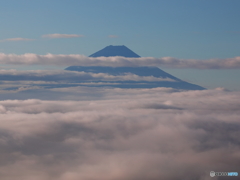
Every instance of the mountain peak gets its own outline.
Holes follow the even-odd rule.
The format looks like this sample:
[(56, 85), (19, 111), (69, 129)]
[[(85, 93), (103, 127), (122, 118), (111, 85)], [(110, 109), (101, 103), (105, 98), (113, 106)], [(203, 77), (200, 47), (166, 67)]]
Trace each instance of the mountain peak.
[(115, 56), (132, 57), (140, 57), (140, 56), (125, 46), (123, 45), (110, 45), (106, 47), (99, 51), (98, 51), (95, 53), (89, 56), (90, 57), (102, 57), (100, 56), (106, 57)]

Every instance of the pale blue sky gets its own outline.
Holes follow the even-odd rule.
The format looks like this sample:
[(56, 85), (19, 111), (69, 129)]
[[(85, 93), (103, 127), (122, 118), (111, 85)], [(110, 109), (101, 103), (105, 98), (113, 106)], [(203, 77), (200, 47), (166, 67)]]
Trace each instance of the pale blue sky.
[[(0, 52), (20, 54), (29, 53), (44, 54), (48, 53), (59, 54), (80, 54), (89, 55), (111, 44), (116, 45), (125, 45), (141, 56), (145, 57), (147, 56), (160, 57), (169, 56), (179, 58), (208, 59), (211, 58), (228, 58), (240, 56), (240, 1), (238, 0), (128, 0), (1, 0), (0, 13), (0, 22), (1, 26), (0, 35)], [(240, 89), (237, 76), (240, 77), (239, 70), (207, 70), (203, 71), (199, 70), (169, 69), (172, 74), (184, 79), (189, 77), (189, 81), (210, 88), (221, 86), (236, 90)], [(55, 33), (64, 34), (76, 34), (83, 35), (83, 37), (73, 38), (64, 38), (54, 39), (42, 38), (42, 35)], [(32, 41), (8, 41), (5, 39), (20, 38), (36, 39)], [(108, 38), (109, 34), (119, 36), (116, 38)], [(204, 81), (207, 75), (207, 81)], [(223, 82), (219, 81), (224, 78)]]

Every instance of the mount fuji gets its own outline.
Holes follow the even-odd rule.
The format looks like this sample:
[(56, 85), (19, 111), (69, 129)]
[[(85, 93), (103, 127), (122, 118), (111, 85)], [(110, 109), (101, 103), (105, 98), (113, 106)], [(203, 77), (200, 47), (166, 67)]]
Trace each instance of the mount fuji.
[(99, 57), (103, 56), (104, 57), (116, 56), (131, 57), (129, 58), (134, 57), (138, 57), (136, 58), (140, 57), (139, 55), (135, 53), (131, 50), (125, 46), (124, 45), (120, 46), (116, 46), (110, 45), (99, 51), (98, 51), (95, 53), (89, 56), (90, 57)]
[[(125, 88), (148, 88), (165, 87), (169, 87), (177, 89), (192, 90), (201, 90), (206, 89), (200, 86), (183, 81), (180, 79), (169, 74), (157, 67), (117, 67), (95, 66), (70, 66), (64, 70), (74, 71), (78, 71), (90, 73), (103, 73), (108, 74), (114, 76), (119, 76), (128, 74), (135, 75), (139, 77), (147, 78), (162, 78), (162, 81), (152, 81), (140, 80), (136, 81), (130, 80), (113, 81), (109, 82), (104, 81), (93, 82), (97, 84), (92, 86), (103, 86)], [(95, 53), (88, 57), (103, 57), (120, 56), (130, 58), (139, 58), (140, 56), (125, 46), (116, 46), (110, 45)]]

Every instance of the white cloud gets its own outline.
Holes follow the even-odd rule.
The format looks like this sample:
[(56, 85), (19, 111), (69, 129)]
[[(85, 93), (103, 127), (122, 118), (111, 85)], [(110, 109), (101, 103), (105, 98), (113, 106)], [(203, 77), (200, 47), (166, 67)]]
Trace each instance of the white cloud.
[[(10, 100), (0, 101), (0, 155), (0, 168), (1, 180), (15, 179), (58, 180), (96, 180), (100, 179), (113, 180), (123, 179), (134, 180), (154, 180), (197, 179), (206, 180), (211, 179), (209, 175), (210, 171), (239, 171), (240, 141), (239, 100), (240, 92), (228, 92), (220, 89), (199, 91), (178, 91), (167, 88), (145, 89), (89, 89), (79, 88), (78, 93), (85, 92), (89, 94), (88, 99), (80, 101), (45, 101), (36, 99), (22, 100)], [(99, 100), (93, 100), (89, 97), (100, 93)]]
[(156, 58), (152, 57), (133, 58), (117, 57), (99, 57), (95, 58), (91, 57), (87, 57), (83, 55), (75, 54), (66, 55), (60, 54), (56, 55), (52, 54), (40, 55), (30, 53), (21, 55), (0, 53), (0, 63), (5, 64), (31, 65), (43, 65), (66, 66), (76, 65), (83, 66), (111, 66), (115, 67), (122, 66), (155, 66), (160, 67), (183, 68), (208, 69), (240, 69), (240, 57), (221, 59), (198, 60), (194, 59), (180, 59), (169, 57)]
[(60, 34), (54, 33), (56, 34), (50, 34), (42, 35), (43, 38), (52, 38), (50, 39), (55, 38), (72, 38), (83, 37), (83, 35), (75, 34)]
[(32, 41), (36, 39), (22, 38), (18, 37), (20, 38), (12, 38), (1, 40), (1, 42), (12, 41)]

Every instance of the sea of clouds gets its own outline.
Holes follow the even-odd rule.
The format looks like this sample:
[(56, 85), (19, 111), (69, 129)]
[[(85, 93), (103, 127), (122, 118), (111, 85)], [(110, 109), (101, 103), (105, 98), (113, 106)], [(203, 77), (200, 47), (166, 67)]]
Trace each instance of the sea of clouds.
[[(79, 86), (47, 89), (31, 88), (19, 89), (15, 91), (10, 89), (0, 92), (0, 180), (129, 180), (177, 180), (181, 179), (188, 180), (203, 180), (214, 179), (209, 176), (210, 171), (221, 172), (240, 172), (240, 100), (239, 102), (240, 92), (232, 92), (221, 88), (209, 90), (193, 91), (182, 91), (169, 88), (134, 89), (83, 87)], [(13, 75), (12, 71), (7, 74)]]

